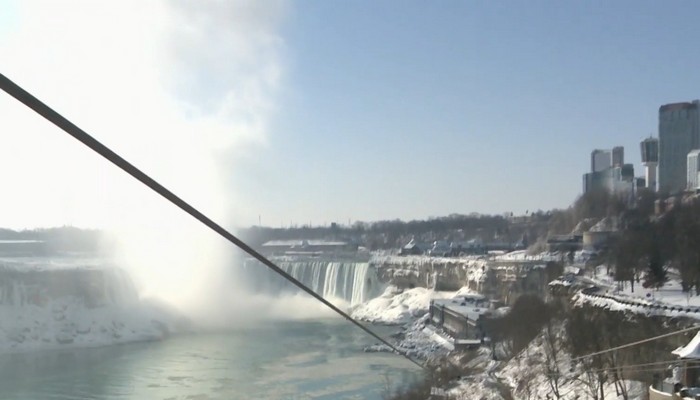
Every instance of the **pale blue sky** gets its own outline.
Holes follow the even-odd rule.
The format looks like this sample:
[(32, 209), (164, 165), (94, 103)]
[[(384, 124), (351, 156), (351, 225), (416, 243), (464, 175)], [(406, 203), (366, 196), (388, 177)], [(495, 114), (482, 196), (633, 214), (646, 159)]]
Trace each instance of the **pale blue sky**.
[[(588, 169), (591, 149), (625, 145), (627, 162), (633, 162), (640, 176), (638, 141), (656, 131), (658, 105), (700, 97), (700, 52), (697, 47), (700, 3), (689, 1), (561, 2), (557, 1), (467, 2), (384, 1), (380, 2), (295, 2), (283, 33), (291, 61), (286, 89), (271, 131), (271, 146), (259, 156), (268, 166), (250, 165), (255, 171), (241, 188), (260, 195), (263, 223), (280, 224), (274, 216), (286, 208), (297, 222), (419, 218), (472, 211), (488, 213), (567, 207), (581, 192), (581, 176)], [(276, 209), (271, 220), (265, 217), (265, 209)]]
[[(94, 23), (71, 37), (65, 18), (73, 18), (80, 24), (100, 13), (97, 9), (76, 17), (77, 3), (49, 12), (40, 6), (28, 8), (21, 19), (17, 1), (0, 0), (0, 43), (9, 45), (1, 69), (66, 112), (81, 99), (95, 102), (107, 93), (117, 106), (130, 103), (129, 81), (117, 81), (125, 69), (133, 76), (146, 70), (139, 83), (150, 82), (153, 70), (175, 83), (173, 97), (188, 104), (191, 118), (202, 104), (214, 104), (230, 93), (234, 101), (223, 105), (224, 122), (216, 126), (246, 138), (265, 137), (223, 152), (219, 172), (227, 194), (220, 198), (198, 189), (196, 175), (185, 186), (228, 207), (232, 226), (256, 224), (260, 214), (264, 225), (275, 225), (424, 218), (454, 213), (523, 211), (567, 206), (581, 193), (581, 175), (588, 170), (591, 149), (625, 145), (626, 158), (641, 176), (638, 141), (657, 131), (658, 105), (700, 98), (699, 1), (601, 1), (579, 2), (543, 1), (352, 1), (232, 2), (241, 4), (195, 2), (133, 3), (114, 18), (97, 15)], [(144, 35), (167, 30), (149, 16), (163, 17), (172, 33), (166, 41), (175, 61), (164, 58), (130, 69), (132, 60), (158, 52), (144, 44), (142, 52), (128, 53)], [(100, 135), (114, 120), (87, 113), (83, 104), (70, 115), (108, 143), (117, 143), (133, 131), (120, 129), (117, 135)], [(147, 171), (170, 168), (155, 151), (141, 158), (133, 156)], [(72, 48), (71, 40), (91, 40), (83, 33), (103, 30), (119, 34)], [(42, 90), (42, 85), (56, 82), (70, 84), (70, 89)], [(164, 11), (155, 7), (132, 13), (143, 4), (162, 4)], [(209, 120), (194, 122), (192, 129), (207, 129)], [(187, 154), (172, 151), (171, 160), (187, 160)], [(137, 141), (154, 131), (132, 132)], [(147, 115), (150, 101), (137, 106)], [(163, 127), (163, 144), (172, 139)], [(66, 223), (87, 224), (79, 218)], [(172, 179), (175, 190), (181, 173)]]

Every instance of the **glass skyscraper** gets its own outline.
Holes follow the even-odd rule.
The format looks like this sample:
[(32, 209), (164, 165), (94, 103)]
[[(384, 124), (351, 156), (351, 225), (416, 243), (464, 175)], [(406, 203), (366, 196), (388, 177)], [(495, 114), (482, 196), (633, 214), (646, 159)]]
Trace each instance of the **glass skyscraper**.
[(687, 186), (687, 156), (692, 150), (700, 148), (700, 125), (699, 100), (692, 101), (694, 102), (674, 103), (661, 106), (659, 110), (659, 174), (658, 179), (659, 191), (672, 194), (684, 191)]

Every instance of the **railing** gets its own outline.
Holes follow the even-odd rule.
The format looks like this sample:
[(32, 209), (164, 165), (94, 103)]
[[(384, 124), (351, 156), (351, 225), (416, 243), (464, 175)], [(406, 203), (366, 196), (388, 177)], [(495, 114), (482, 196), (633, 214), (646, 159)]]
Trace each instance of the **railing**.
[(482, 331), (478, 320), (472, 320), (467, 316), (450, 309), (444, 305), (435, 303), (431, 301), (430, 310), (430, 319), (433, 325), (442, 329), (454, 339), (475, 339), (480, 340), (484, 335)]
[(660, 384), (649, 386), (649, 400), (669, 400), (692, 399), (700, 399), (700, 387), (683, 388), (679, 393), (675, 393), (672, 383), (667, 382), (661, 382)]
[(651, 311), (666, 311), (670, 312), (674, 311), (686, 313), (691, 313), (700, 315), (700, 307), (692, 306), (668, 305), (669, 304), (652, 303), (648, 301), (625, 298), (607, 294), (599, 294), (594, 292), (599, 289), (594, 287), (582, 290), (580, 294), (586, 297), (604, 299), (613, 301), (621, 305), (641, 307), (648, 309)]
[(650, 385), (649, 390), (649, 400), (669, 400), (678, 399), (678, 397), (674, 396), (671, 391), (672, 391), (672, 387), (668, 392), (664, 390), (657, 389)]

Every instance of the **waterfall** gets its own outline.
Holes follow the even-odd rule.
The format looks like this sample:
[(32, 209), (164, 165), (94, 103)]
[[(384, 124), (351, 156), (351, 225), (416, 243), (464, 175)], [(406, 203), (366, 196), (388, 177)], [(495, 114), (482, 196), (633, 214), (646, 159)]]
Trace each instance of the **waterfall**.
[(138, 301), (138, 293), (128, 274), (122, 269), (106, 265), (88, 265), (56, 266), (47, 261), (42, 264), (33, 264), (18, 262), (0, 262), (0, 306), (25, 306), (32, 305), (42, 307), (55, 300), (71, 298), (79, 301), (89, 307), (96, 307), (108, 305), (127, 305)]
[(123, 305), (132, 303), (138, 300), (138, 292), (134, 283), (128, 273), (124, 270), (120, 268), (107, 268), (102, 271), (104, 286), (104, 291), (102, 296), (108, 304)]
[(161, 339), (174, 330), (175, 315), (155, 304), (141, 301), (136, 288), (127, 272), (110, 263), (95, 260), (64, 257), (52, 258), (31, 258), (0, 259), (0, 342), (0, 353), (10, 350), (29, 350), (67, 346), (80, 347)]
[[(304, 259), (296, 260), (286, 258), (282, 260), (278, 260), (277, 265), (287, 273), (326, 299), (341, 299), (353, 306), (365, 302), (381, 293), (381, 285), (378, 279), (375, 269), (366, 262), (315, 260)], [(292, 285), (286, 282), (282, 282), (282, 277), (272, 276), (268, 269), (255, 260), (246, 260), (244, 267), (249, 278), (252, 277), (252, 284), (255, 289), (267, 292), (276, 293), (290, 289)]]

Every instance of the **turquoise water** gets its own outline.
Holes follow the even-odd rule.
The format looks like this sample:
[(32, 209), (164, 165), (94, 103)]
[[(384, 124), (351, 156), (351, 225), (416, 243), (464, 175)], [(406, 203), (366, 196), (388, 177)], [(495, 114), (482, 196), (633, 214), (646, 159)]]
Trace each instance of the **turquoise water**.
[[(140, 343), (99, 348), (36, 352), (28, 354), (0, 355), (0, 398), (22, 400), (59, 399), (155, 399), (181, 400), (242, 399), (381, 399), (386, 390), (414, 379), (420, 371), (414, 365), (398, 356), (385, 353), (363, 353), (362, 348), (376, 342), (357, 328), (337, 319), (277, 322), (267, 326), (234, 330), (218, 333), (196, 334), (175, 337), (160, 342)], [(392, 331), (386, 327), (374, 327), (386, 335)]]

